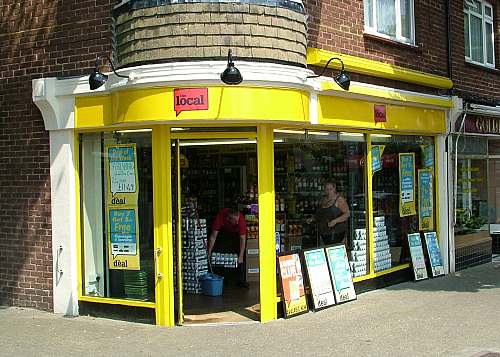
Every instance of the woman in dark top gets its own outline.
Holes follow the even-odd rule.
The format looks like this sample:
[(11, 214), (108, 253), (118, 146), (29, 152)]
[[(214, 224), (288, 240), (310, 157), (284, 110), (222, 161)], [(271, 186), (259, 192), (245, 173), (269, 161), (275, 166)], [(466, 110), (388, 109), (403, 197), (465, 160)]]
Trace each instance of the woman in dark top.
[[(347, 228), (347, 221), (350, 215), (349, 207), (344, 197), (337, 191), (335, 182), (331, 181), (326, 181), (324, 185), (325, 195), (320, 202), (319, 206), (314, 218), (317, 223), (318, 228), (318, 232), (322, 240), (325, 245), (343, 243), (345, 243)], [(309, 219), (308, 222), (309, 223), (314, 219)]]

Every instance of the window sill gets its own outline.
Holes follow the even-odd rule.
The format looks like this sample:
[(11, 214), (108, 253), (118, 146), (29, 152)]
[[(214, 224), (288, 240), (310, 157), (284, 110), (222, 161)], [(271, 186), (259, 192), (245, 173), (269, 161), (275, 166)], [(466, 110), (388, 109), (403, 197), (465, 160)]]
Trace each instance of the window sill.
[(362, 36), (368, 39), (378, 41), (391, 46), (398, 47), (411, 50), (413, 51), (422, 52), (422, 46), (419, 46), (403, 42), (388, 38), (369, 32), (364, 32)]
[(492, 67), (490, 67), (476, 63), (470, 61), (466, 59), (465, 58), (465, 62), (466, 66), (469, 66), (478, 69), (493, 73), (498, 74), (500, 71), (499, 69)]

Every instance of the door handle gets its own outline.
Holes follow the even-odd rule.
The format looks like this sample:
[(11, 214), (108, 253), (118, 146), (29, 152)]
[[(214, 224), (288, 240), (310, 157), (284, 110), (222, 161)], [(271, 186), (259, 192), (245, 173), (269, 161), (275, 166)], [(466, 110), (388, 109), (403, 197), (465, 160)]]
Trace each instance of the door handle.
[(159, 255), (160, 255), (162, 251), (159, 247), (155, 249), (154, 260), (155, 258), (155, 266), (158, 280), (163, 278), (163, 274), (159, 271)]

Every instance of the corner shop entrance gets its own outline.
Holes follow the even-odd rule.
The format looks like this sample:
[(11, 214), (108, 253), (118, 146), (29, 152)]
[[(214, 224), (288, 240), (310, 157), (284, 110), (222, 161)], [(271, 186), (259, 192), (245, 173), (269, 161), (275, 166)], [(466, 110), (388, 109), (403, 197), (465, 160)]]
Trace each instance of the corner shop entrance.
[[(256, 131), (252, 128), (245, 128), (237, 132), (203, 132), (192, 130), (172, 131), (172, 205), (174, 257), (174, 278), (176, 323), (180, 325), (186, 324), (239, 322), (259, 320), (260, 310), (258, 236), (258, 191)], [(218, 215), (225, 218), (221, 211), (228, 208), (235, 209), (241, 213), (240, 218), (245, 220), (244, 236), (245, 246), (241, 251), (240, 237), (224, 235), (222, 228), (215, 240), (215, 244), (210, 261), (207, 252), (213, 225)], [(202, 293), (201, 277), (211, 270), (224, 278), (223, 292), (221, 296), (208, 296)], [(234, 240), (233, 249), (222, 249), (228, 245), (219, 243)], [(238, 262), (238, 256), (242, 253), (243, 263)]]

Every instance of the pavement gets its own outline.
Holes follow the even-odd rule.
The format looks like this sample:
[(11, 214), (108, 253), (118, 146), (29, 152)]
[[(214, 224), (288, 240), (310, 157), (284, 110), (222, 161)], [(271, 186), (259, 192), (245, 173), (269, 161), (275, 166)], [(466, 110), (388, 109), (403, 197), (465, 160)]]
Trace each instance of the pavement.
[(456, 356), (493, 357), (500, 356), (500, 260), (443, 277), (417, 282), (405, 283), (359, 295), (357, 300), (317, 312), (313, 312), (289, 319), (282, 319), (263, 324), (253, 322), (228, 325), (211, 325), (165, 328), (149, 325), (84, 316), (71, 318), (30, 309), (0, 307), (0, 356), (260, 356), (303, 355), (326, 356), (336, 355), (355, 356)]

